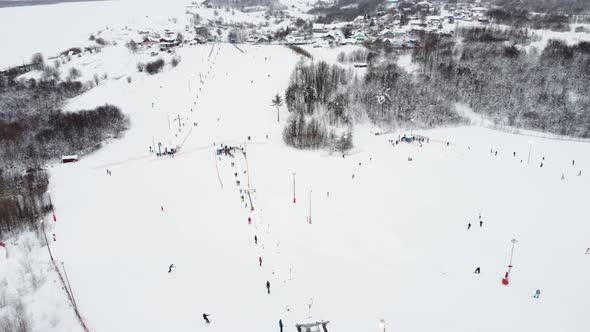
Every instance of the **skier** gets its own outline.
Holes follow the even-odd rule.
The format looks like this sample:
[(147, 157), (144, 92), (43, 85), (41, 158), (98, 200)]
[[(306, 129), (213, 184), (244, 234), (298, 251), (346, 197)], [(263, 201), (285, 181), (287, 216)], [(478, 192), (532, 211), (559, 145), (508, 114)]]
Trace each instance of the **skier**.
[(257, 235), (254, 236), (255, 244), (256, 245), (257, 245), (258, 239), (257, 240)]
[(580, 170), (577, 176), (581, 176), (582, 174), (582, 170)]
[(162, 204), (161, 209), (161, 211), (164, 212), (164, 208)]
[(248, 223), (250, 226), (251, 222), (251, 217), (248, 217)]
[(267, 293), (270, 294), (270, 283), (268, 280), (266, 283)]
[(483, 223), (483, 221), (481, 220), (479, 221), (480, 225), (480, 229), (482, 227)]
[(474, 272), (476, 274), (480, 274), (480, 267), (477, 267)]
[(171, 273), (173, 268), (175, 267), (174, 264), (172, 264), (169, 266), (169, 270), (168, 273)]
[(495, 154), (496, 157), (498, 153), (498, 152), (496, 149)]
[(572, 160), (572, 166), (576, 165), (575, 164), (575, 160)]
[(590, 248), (587, 248), (585, 255), (586, 253), (586, 255), (590, 255)]
[(203, 313), (203, 317), (206, 323), (206, 324), (210, 324), (210, 322), (208, 318), (210, 315), (210, 314)]
[(516, 157), (516, 152), (513, 152), (513, 157)]
[(471, 227), (471, 223), (468, 223), (468, 229), (467, 227), (468, 231)]
[(540, 293), (541, 293), (539, 289), (537, 289), (533, 297), (538, 299), (540, 295)]
[(355, 177), (354, 173), (353, 175), (352, 173), (352, 179), (356, 178)]
[(283, 332), (283, 323), (281, 319), (280, 318), (279, 323), (280, 332)]
[(562, 173), (561, 180), (564, 180), (565, 178), (564, 173)]
[(262, 264), (262, 259), (263, 258), (259, 257), (259, 265), (261, 268)]
[(543, 162), (541, 162), (540, 167), (541, 169), (543, 166)]

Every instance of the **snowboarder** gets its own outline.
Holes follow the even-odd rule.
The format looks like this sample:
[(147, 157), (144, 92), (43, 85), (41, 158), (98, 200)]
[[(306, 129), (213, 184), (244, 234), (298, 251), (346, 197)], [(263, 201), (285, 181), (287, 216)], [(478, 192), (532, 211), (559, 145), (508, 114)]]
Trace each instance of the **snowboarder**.
[(171, 273), (173, 268), (175, 267), (174, 264), (172, 264), (169, 266), (169, 270), (168, 273)]
[(471, 227), (471, 223), (468, 223), (468, 229), (467, 227), (468, 231)]
[(540, 295), (540, 293), (541, 293), (539, 289), (537, 289), (533, 297), (538, 299)]
[(476, 274), (480, 274), (480, 267), (477, 267), (474, 272)]
[(266, 283), (267, 293), (270, 294), (270, 283), (268, 280)]
[(280, 332), (283, 332), (283, 323), (281, 319), (280, 318), (279, 323)]
[(210, 324), (210, 320), (207, 318), (211, 315), (209, 314), (203, 313), (203, 317), (206, 323), (206, 324)]
[(254, 237), (255, 245), (257, 245), (258, 239), (256, 234)]
[(262, 264), (262, 259), (263, 258), (259, 257), (259, 265), (261, 268)]

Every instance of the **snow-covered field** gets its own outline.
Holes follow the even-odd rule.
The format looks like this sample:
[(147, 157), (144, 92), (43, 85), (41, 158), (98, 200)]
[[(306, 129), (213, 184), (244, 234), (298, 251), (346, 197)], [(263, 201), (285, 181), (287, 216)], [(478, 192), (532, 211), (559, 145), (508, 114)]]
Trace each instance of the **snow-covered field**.
[[(329, 328), (339, 331), (377, 330), (378, 319), (384, 318), (390, 329), (406, 331), (524, 331), (583, 331), (590, 321), (584, 310), (588, 305), (590, 257), (584, 254), (590, 227), (584, 218), (590, 212), (584, 195), (590, 178), (576, 174), (590, 162), (587, 144), (535, 138), (528, 166), (529, 138), (470, 126), (418, 132), (431, 138), (424, 146), (404, 144), (393, 147), (387, 140), (398, 136), (373, 136), (373, 128), (359, 126), (355, 132), (355, 150), (345, 158), (322, 151), (297, 151), (283, 146), (275, 109), (269, 106), (273, 95), (284, 90), (297, 56), (285, 47), (244, 47), (245, 55), (229, 45), (183, 48), (181, 65), (158, 75), (135, 80), (131, 85), (122, 80), (96, 88), (69, 105), (74, 110), (110, 101), (130, 114), (132, 126), (126, 136), (76, 164), (56, 165), (52, 171), (52, 193), (58, 219), (54, 249), (58, 258), (65, 262), (79, 307), (92, 331), (204, 330), (203, 313), (212, 314), (211, 330), (275, 331), (281, 318), (290, 331), (296, 322), (330, 320)], [(148, 153), (153, 138), (186, 141), (176, 157), (156, 157)], [(215, 150), (221, 143), (242, 146), (247, 152), (247, 161), (242, 155), (215, 157)], [(500, 281), (506, 271), (513, 237), (517, 240), (510, 286), (503, 286)], [(248, 188), (255, 189), (253, 213), (241, 199), (239, 190)], [(177, 123), (171, 120), (170, 133), (166, 113), (186, 123), (176, 139)], [(296, 173), (297, 204), (293, 204), (292, 173)], [(308, 223), (310, 189), (312, 197), (312, 224)], [(201, 87), (197, 73), (208, 73)], [(531, 298), (537, 288), (542, 292), (539, 300)], [(271, 281), (271, 294), (266, 294), (265, 281)], [(166, 271), (172, 262), (176, 267), (171, 274)], [(482, 275), (472, 274), (479, 265)], [(479, 228), (479, 213), (485, 223)]]
[[(70, 112), (111, 102), (130, 116), (131, 127), (124, 137), (73, 164), (51, 166), (51, 193), (58, 221), (49, 229), (57, 235), (51, 247), (57, 261), (65, 264), (78, 307), (91, 331), (278, 331), (279, 318), (285, 323), (285, 331), (295, 331), (295, 323), (329, 320), (329, 331), (377, 331), (380, 318), (385, 320), (388, 331), (586, 331), (590, 318), (586, 312), (590, 304), (590, 255), (583, 254), (590, 245), (586, 191), (590, 186), (588, 144), (509, 134), (475, 126), (410, 131), (430, 138), (426, 144), (389, 143), (405, 132), (376, 136), (377, 128), (359, 124), (354, 131), (355, 148), (345, 157), (325, 151), (299, 151), (285, 146), (280, 135), (288, 114), (283, 106), (278, 124), (271, 97), (285, 91), (293, 67), (301, 58), (285, 47), (240, 45), (245, 54), (228, 44), (213, 44), (179, 48), (180, 64), (154, 76), (136, 72), (135, 61), (145, 61), (148, 54), (132, 55), (121, 45), (107, 47), (102, 53), (75, 58), (60, 70), (76, 65), (88, 80), (95, 73), (108, 73), (108, 79), (66, 105)], [(35, 320), (34, 331), (81, 331), (52, 270), (44, 262), (48, 281), (32, 296), (25, 299)], [(12, 297), (18, 295), (17, 279), (10, 277), (25, 255), (3, 256), (0, 247), (0, 284)], [(8, 243), (10, 247), (31, 247), (29, 260), (46, 260), (46, 249), (26, 244), (35, 235), (26, 233), (20, 240)], [(157, 157), (148, 150), (158, 143), (182, 146), (176, 156)], [(510, 258), (512, 238), (517, 240), (509, 286), (500, 284)], [(334, 61), (340, 49), (309, 49), (317, 59)], [(215, 156), (221, 143), (239, 147), (232, 156)], [(202, 313), (211, 314), (211, 325), (204, 324)], [(542, 292), (539, 299), (531, 298), (537, 288)], [(297, 203), (293, 203), (293, 173)], [(264, 284), (270, 282), (270, 295)], [(249, 188), (254, 211), (247, 194)]]

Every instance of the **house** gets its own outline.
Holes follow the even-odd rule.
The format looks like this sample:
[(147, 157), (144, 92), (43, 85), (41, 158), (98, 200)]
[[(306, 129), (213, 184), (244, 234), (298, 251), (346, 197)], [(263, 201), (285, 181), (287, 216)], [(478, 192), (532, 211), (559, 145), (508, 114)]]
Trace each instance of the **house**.
[(255, 42), (257, 44), (268, 44), (270, 43), (270, 39), (264, 36), (257, 36)]
[(330, 33), (326, 33), (322, 38), (323, 40), (328, 41), (335, 41), (336, 39), (334, 35)]
[(286, 44), (291, 45), (299, 45), (306, 44), (305, 38), (301, 36), (297, 36), (289, 35), (284, 39), (286, 40)]
[(158, 42), (154, 39), (148, 36), (147, 36), (141, 40), (138, 44), (144, 46), (149, 46)]
[(387, 29), (385, 29), (379, 33), (380, 38), (389, 39), (394, 38), (395, 36), (395, 35), (391, 30)]
[(314, 23), (312, 27), (312, 32), (315, 33), (324, 33), (328, 32), (326, 25), (322, 24)]
[(78, 155), (64, 155), (66, 156), (62, 156), (62, 163), (69, 163), (76, 162), (80, 159), (78, 159)]
[(442, 17), (438, 16), (428, 16), (427, 19), (429, 23), (429, 24), (434, 25), (440, 25), (442, 22)]
[(409, 26), (413, 29), (420, 28), (424, 28), (428, 25), (426, 23), (420, 20), (411, 20), (410, 22), (409, 20)]
[(177, 43), (173, 42), (160, 42), (159, 47), (160, 47), (160, 51), (167, 51), (173, 49), (176, 45), (177, 47)]
[(353, 35), (353, 39), (357, 41), (358, 42), (363, 42), (365, 41), (365, 37), (364, 33), (360, 32), (358, 32)]

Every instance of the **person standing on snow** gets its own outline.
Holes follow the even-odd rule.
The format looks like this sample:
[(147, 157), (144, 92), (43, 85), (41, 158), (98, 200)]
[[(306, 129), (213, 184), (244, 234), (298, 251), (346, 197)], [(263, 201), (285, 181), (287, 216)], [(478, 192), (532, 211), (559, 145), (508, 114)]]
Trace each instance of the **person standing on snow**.
[(207, 318), (211, 315), (209, 314), (203, 313), (203, 317), (206, 323), (206, 324), (210, 324), (210, 320)]
[(268, 280), (266, 283), (267, 293), (270, 294), (270, 283)]

